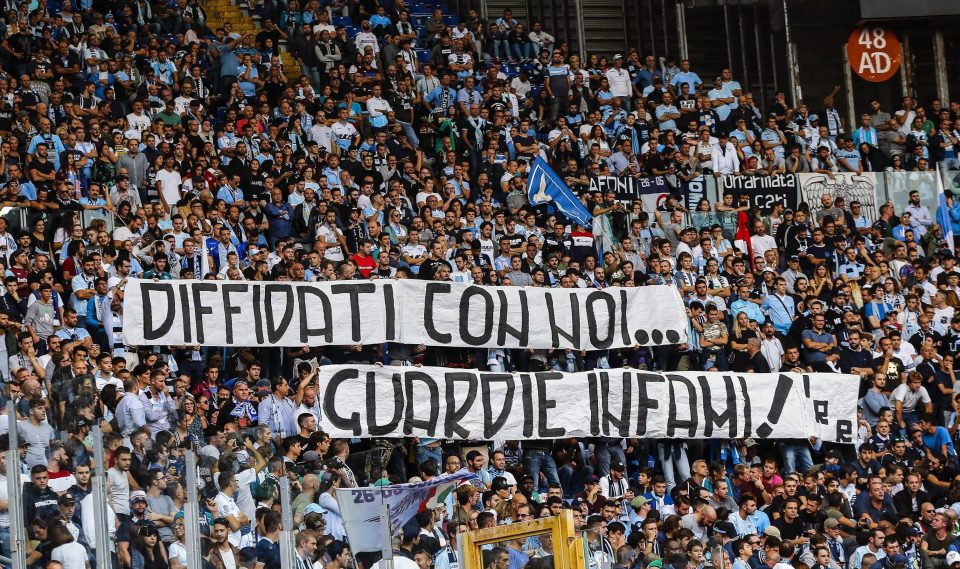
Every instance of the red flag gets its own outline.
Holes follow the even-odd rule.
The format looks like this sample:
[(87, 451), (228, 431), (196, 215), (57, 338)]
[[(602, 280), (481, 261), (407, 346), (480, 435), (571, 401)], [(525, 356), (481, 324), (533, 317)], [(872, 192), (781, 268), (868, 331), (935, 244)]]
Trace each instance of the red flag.
[[(750, 234), (748, 226), (748, 216), (746, 211), (740, 211), (738, 214), (738, 224), (735, 236), (735, 242), (734, 246), (739, 248), (748, 255), (747, 263), (754, 270), (754, 258), (750, 238)], [(738, 244), (742, 241), (742, 245)]]

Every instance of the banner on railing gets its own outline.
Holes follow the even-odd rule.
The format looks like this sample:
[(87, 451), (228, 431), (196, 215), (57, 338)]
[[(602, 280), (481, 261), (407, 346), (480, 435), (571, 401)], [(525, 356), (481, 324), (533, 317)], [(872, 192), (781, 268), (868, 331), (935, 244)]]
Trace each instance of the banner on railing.
[(697, 206), (701, 199), (706, 198), (712, 206), (718, 201), (717, 192), (717, 184), (713, 176), (699, 176), (693, 178), (688, 181), (683, 180), (679, 180), (681, 198), (685, 203), (686, 208), (692, 212), (697, 210)]
[(599, 191), (605, 193), (611, 191), (617, 192), (617, 201), (628, 203), (637, 200), (641, 200), (645, 211), (651, 212), (656, 210), (658, 205), (674, 190), (664, 176), (643, 176), (639, 177), (625, 176), (595, 176), (590, 179), (590, 191)]
[[(719, 186), (718, 191), (721, 196), (728, 192), (733, 192), (736, 196), (745, 195), (749, 197), (751, 207), (759, 209), (762, 214), (769, 214), (775, 204), (780, 203), (786, 208), (796, 210), (798, 192), (797, 177), (793, 174), (780, 174), (771, 176), (719, 176)], [(739, 203), (737, 198), (734, 203)]]
[(374, 344), (387, 342), (465, 347), (594, 350), (642, 345), (676, 344), (686, 341), (687, 318), (680, 294), (673, 286), (595, 289), (573, 289), (530, 287), (492, 287), (413, 280), (391, 280), (306, 283), (263, 283), (236, 281), (158, 281), (134, 280), (125, 285), (123, 331), (126, 343), (136, 345), (279, 346)]
[(779, 374), (657, 373), (627, 369), (598, 370), (590, 372), (488, 373), (462, 369), (361, 366), (323, 366), (319, 378), (324, 429), (334, 437), (425, 437), (447, 439), (550, 439), (577, 437), (714, 438), (818, 438), (825, 441), (852, 443), (859, 383), (854, 376), (835, 374)]
[(420, 511), (437, 509), (442, 506), (450, 493), (454, 491), (459, 484), (466, 481), (478, 479), (477, 475), (463, 469), (452, 474), (445, 474), (420, 483), (400, 484), (381, 487), (341, 488), (336, 489), (336, 496), (344, 526), (353, 552), (373, 552), (382, 550), (381, 537), (383, 533), (381, 527), (381, 514), (383, 505), (389, 506), (391, 530), (390, 535), (400, 535), (404, 526)]
[(828, 194), (834, 198), (843, 197), (845, 201), (844, 207), (849, 210), (852, 201), (858, 201), (861, 205), (861, 210), (872, 222), (879, 218), (878, 209), (885, 199), (882, 174), (867, 172), (861, 174), (851, 173), (834, 173), (833, 177), (819, 173), (809, 173), (797, 174), (800, 188), (800, 199), (809, 206), (811, 217), (815, 219), (818, 212), (822, 209), (821, 196)]

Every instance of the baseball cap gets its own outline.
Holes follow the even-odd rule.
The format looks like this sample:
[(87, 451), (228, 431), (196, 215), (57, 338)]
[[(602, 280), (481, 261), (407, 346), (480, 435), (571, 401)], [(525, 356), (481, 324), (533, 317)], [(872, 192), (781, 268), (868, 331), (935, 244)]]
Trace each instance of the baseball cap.
[(58, 504), (63, 505), (76, 504), (76, 499), (72, 493), (68, 492), (58, 497)]
[(773, 526), (769, 526), (763, 530), (763, 534), (770, 537), (774, 537), (781, 540), (781, 535), (780, 531), (777, 527)]
[[(912, 525), (910, 525), (902, 530), (902, 535), (907, 536), (918, 536), (922, 534), (919, 529)], [(960, 561), (960, 557), (958, 557), (957, 561)]]
[(261, 379), (256, 382), (255, 387), (256, 389), (265, 388), (269, 389), (272, 388), (271, 382), (269, 380), (265, 379)]
[(960, 563), (960, 552), (952, 551), (947, 553), (945, 560), (947, 565), (951, 566), (955, 563)]
[(713, 526), (713, 530), (717, 535), (726, 536), (732, 536), (736, 535), (736, 531), (732, 523), (724, 520), (716, 522)]
[(651, 500), (643, 496), (636, 496), (631, 502), (631, 507), (636, 508), (642, 508), (646, 504), (650, 502)]
[(614, 61), (618, 60), (622, 60), (623, 58), (622, 54), (618, 54), (620, 53), (616, 54), (615, 54), (613, 58)]
[(501, 490), (509, 489), (510, 487), (505, 477), (498, 476), (493, 479), (491, 486), (492, 490), (496, 491)]
[(752, 447), (758, 446), (759, 443), (753, 438), (748, 438), (744, 440), (744, 446), (749, 448)]
[(901, 554), (895, 554), (891, 556), (890, 555), (889, 560), (891, 564), (904, 564), (908, 563), (908, 559), (905, 555)]
[(329, 512), (322, 506), (316, 503), (311, 503), (306, 506), (304, 511), (304, 515), (311, 513), (325, 514)]
[(817, 114), (810, 114), (808, 117), (808, 121), (811, 122), (815, 122), (819, 120), (819, 118)]
[(300, 459), (301, 462), (312, 462), (319, 461), (320, 458), (317, 452), (313, 450), (304, 452)]
[(610, 464), (610, 469), (613, 470), (620, 472), (625, 472), (626, 468), (625, 464), (621, 461), (615, 461)]
[(823, 523), (825, 529), (835, 528), (839, 525), (839, 521), (833, 518), (829, 518), (824, 521), (824, 525)]
[(594, 484), (599, 483), (599, 477), (595, 475), (591, 475), (586, 478), (586, 479), (585, 483), (589, 484), (593, 483)]
[(137, 490), (130, 493), (130, 503), (132, 504), (139, 501), (147, 502), (147, 497), (145, 492), (141, 490)]

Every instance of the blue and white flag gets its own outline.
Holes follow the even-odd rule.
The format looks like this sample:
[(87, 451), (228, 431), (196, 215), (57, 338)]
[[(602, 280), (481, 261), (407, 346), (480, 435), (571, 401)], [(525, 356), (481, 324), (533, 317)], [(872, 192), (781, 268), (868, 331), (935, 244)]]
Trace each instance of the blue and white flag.
[(531, 167), (527, 182), (526, 190), (529, 202), (534, 205), (539, 205), (552, 202), (553, 206), (572, 221), (585, 227), (590, 227), (592, 223), (592, 215), (543, 158), (537, 156)]
[(954, 240), (954, 234), (952, 228), (952, 224), (949, 213), (944, 185), (938, 163), (936, 172), (938, 203), (936, 219), (937, 223), (941, 226), (943, 237), (952, 254), (956, 254)]
[(390, 536), (402, 535), (402, 528), (421, 511), (439, 508), (446, 502), (448, 496), (455, 491), (459, 484), (475, 480), (479, 477), (464, 468), (452, 474), (445, 474), (420, 483), (397, 484), (380, 487), (340, 488), (336, 489), (336, 496), (344, 526), (353, 551), (370, 552), (382, 550), (384, 530), (381, 518), (382, 506), (387, 505), (389, 509)]

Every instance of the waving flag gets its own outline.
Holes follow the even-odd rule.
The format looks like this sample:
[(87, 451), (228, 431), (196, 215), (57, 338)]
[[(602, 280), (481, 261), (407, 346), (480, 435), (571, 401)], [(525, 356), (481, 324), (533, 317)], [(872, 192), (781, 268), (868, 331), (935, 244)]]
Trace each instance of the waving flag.
[(452, 474), (445, 474), (423, 482), (408, 484), (398, 484), (381, 487), (340, 488), (335, 491), (345, 528), (353, 551), (380, 551), (382, 546), (379, 539), (382, 534), (381, 521), (381, 505), (389, 505), (391, 530), (391, 535), (399, 535), (404, 525), (412, 519), (419, 512), (440, 507), (459, 484), (479, 480), (478, 476), (464, 469)]
[(938, 199), (938, 203), (936, 219), (937, 223), (941, 226), (943, 237), (952, 253), (956, 255), (953, 230), (948, 208), (945, 189), (938, 164), (937, 166), (936, 175)]
[(586, 227), (592, 227), (592, 215), (544, 159), (537, 155), (531, 167), (527, 182), (526, 190), (529, 202), (534, 205), (550, 203), (568, 218), (576, 223)]
[(736, 233), (734, 246), (740, 249), (747, 256), (747, 265), (755, 269), (754, 265), (754, 257), (750, 238), (751, 236), (748, 227), (748, 216), (746, 212), (742, 211), (738, 213), (738, 224)]

